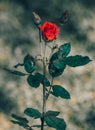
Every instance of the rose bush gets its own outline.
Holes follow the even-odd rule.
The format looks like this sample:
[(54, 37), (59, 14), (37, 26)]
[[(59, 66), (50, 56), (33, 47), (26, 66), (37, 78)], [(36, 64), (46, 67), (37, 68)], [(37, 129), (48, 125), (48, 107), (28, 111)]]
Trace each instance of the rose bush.
[[(32, 124), (32, 125), (26, 117), (22, 117), (18, 115), (12, 114), (12, 118), (11, 122), (15, 124), (17, 124), (28, 130), (36, 130), (36, 126), (38, 128), (40, 128), (40, 130), (45, 130), (45, 126), (51, 127), (55, 129), (56, 130), (66, 130), (66, 124), (64, 119), (59, 117), (60, 112), (51, 110), (46, 111), (47, 101), (50, 95), (52, 95), (58, 98), (59, 97), (65, 99), (70, 99), (70, 93), (62, 86), (54, 83), (54, 79), (57, 77), (62, 75), (67, 66), (72, 67), (77, 67), (82, 66), (87, 64), (91, 61), (89, 57), (87, 56), (76, 55), (72, 56), (68, 56), (71, 50), (71, 46), (68, 42), (58, 46), (51, 44), (51, 46), (48, 46), (47, 45), (46, 42), (52, 41), (56, 39), (59, 33), (59, 27), (54, 23), (52, 23), (48, 21), (44, 22), (41, 26), (41, 18), (34, 12), (33, 11), (34, 18), (34, 22), (39, 30), (39, 42), (43, 44), (39, 44), (40, 50), (40, 54), (36, 53), (38, 54), (34, 57), (32, 55), (28, 54), (24, 57), (23, 62), (24, 63), (19, 63), (14, 66), (16, 69), (12, 69), (4, 68), (3, 69), (13, 74), (20, 76), (26, 76), (26, 80), (29, 86), (36, 89), (41, 86), (43, 87), (39, 89), (41, 89), (43, 91), (41, 92), (42, 96), (42, 104), (41, 102), (42, 107), (42, 111), (40, 113), (39, 109), (29, 107), (24, 110), (24, 114), (34, 119), (38, 119), (40, 120), (40, 124)], [(67, 21), (68, 15), (66, 11), (61, 17), (59, 22), (63, 24)], [(24, 72), (17, 70), (17, 69), (20, 65), (22, 67), (26, 70)], [(41, 70), (39, 68), (39, 64), (37, 64), (37, 61), (41, 60), (40, 65), (42, 65)], [(47, 47), (50, 49), (50, 54), (49, 52), (47, 57), (46, 53)], [(42, 37), (44, 41), (42, 43)], [(50, 74), (50, 78), (49, 76), (48, 74)]]
[(52, 41), (57, 38), (59, 31), (59, 27), (54, 23), (53, 23), (46, 21), (43, 25), (39, 27), (42, 32), (43, 37), (45, 40), (46, 41)]

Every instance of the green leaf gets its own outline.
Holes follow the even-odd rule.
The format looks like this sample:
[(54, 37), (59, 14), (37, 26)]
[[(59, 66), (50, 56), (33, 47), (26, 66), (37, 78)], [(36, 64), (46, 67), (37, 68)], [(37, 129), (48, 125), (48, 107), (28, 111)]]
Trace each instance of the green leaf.
[(19, 121), (24, 123), (28, 123), (29, 121), (27, 119), (17, 115), (13, 114), (12, 113), (12, 118), (13, 118)]
[(35, 75), (30, 74), (27, 79), (28, 84), (32, 87), (36, 88), (39, 87), (40, 83), (39, 80), (36, 79)]
[(62, 60), (57, 60), (59, 59), (55, 60), (54, 61), (49, 63), (49, 72), (52, 77), (56, 77), (61, 75), (66, 67), (66, 65), (64, 61)]
[[(24, 128), (28, 128), (29, 127), (27, 123), (26, 125), (26, 123), (13, 120), (11, 120), (11, 122), (18, 125), (23, 127)], [(32, 130), (32, 129), (31, 128), (31, 130)]]
[(41, 83), (45, 85), (46, 87), (50, 86), (50, 84), (49, 80), (45, 77), (43, 81)]
[(50, 62), (52, 62), (57, 59), (58, 59), (58, 52), (57, 52), (53, 54), (50, 59)]
[(28, 54), (28, 56), (27, 54), (24, 58), (24, 66), (25, 70), (29, 73), (32, 73), (35, 69), (35, 61), (33, 57)]
[(22, 72), (15, 70), (13, 70), (5, 68), (3, 69), (7, 71), (10, 73), (20, 76), (25, 76), (26, 74)]
[(30, 74), (27, 79), (28, 84), (32, 87), (36, 87), (35, 88), (39, 87), (40, 83), (45, 85), (46, 86), (50, 86), (50, 84), (49, 80), (45, 77), (43, 77), (45, 76), (40, 73), (35, 73), (35, 75)]
[(41, 114), (37, 109), (31, 108), (27, 108), (27, 110), (26, 108), (24, 112), (27, 116), (31, 117), (35, 118), (33, 119), (41, 118)]
[(52, 88), (53, 90), (54, 91), (50, 93), (57, 97), (60, 97), (64, 99), (70, 99), (70, 93), (64, 88), (59, 85), (54, 85)]
[(65, 121), (61, 118), (58, 118), (53, 116), (51, 117), (45, 117), (45, 121), (47, 125), (56, 129), (57, 130), (65, 130), (66, 129), (66, 125)]
[(58, 116), (60, 112), (58, 111), (52, 111), (50, 110), (46, 112), (45, 117), (56, 116)]
[(49, 81), (43, 74), (39, 73), (35, 73), (35, 77), (40, 83), (45, 85), (46, 86), (50, 86), (50, 82)]
[(65, 44), (60, 46), (58, 52), (58, 57), (62, 59), (63, 58), (67, 56), (70, 52), (71, 48), (70, 43), (65, 43)]
[(43, 75), (40, 73), (35, 73), (34, 77), (35, 75), (35, 77), (39, 82), (40, 83), (41, 83), (43, 79)]
[(56, 68), (59, 69), (63, 69), (64, 67), (64, 65), (66, 65), (64, 60), (55, 60), (53, 63)]
[(72, 67), (76, 67), (85, 65), (89, 63), (91, 61), (88, 56), (74, 55), (76, 56), (70, 56), (66, 58), (66, 64)]
[(66, 67), (65, 59), (64, 61), (62, 58), (58, 58), (58, 52), (57, 52), (53, 54), (50, 59), (49, 66), (48, 65), (49, 72), (52, 77), (56, 77), (61, 75)]

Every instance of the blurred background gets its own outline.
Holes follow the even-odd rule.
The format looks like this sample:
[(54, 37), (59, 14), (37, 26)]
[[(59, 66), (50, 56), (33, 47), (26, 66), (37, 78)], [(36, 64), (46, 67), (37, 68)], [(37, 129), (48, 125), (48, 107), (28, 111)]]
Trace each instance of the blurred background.
[[(28, 53), (34, 55), (39, 54), (39, 42), (38, 31), (36, 27), (33, 22), (33, 17), (32, 13), (33, 11), (40, 15), (43, 22), (47, 20), (54, 21), (52, 22), (57, 22), (58, 19), (66, 9), (69, 13), (69, 19), (68, 23), (60, 26), (61, 28), (59, 37), (56, 41), (57, 44), (61, 44), (63, 43), (70, 42), (72, 47), (71, 53), (69, 54), (74, 55), (79, 54), (84, 55), (88, 55), (93, 61), (86, 65), (86, 66), (74, 68), (68, 67), (65, 70), (62, 76), (56, 79), (55, 83), (59, 84), (65, 87), (71, 94), (71, 100), (64, 100), (60, 98), (53, 97), (52, 94), (49, 98), (49, 100), (47, 103), (47, 109), (61, 111), (60, 116), (66, 121), (67, 125), (67, 130), (95, 130), (95, 67), (94, 69), (95, 64), (94, 60), (95, 56), (95, 0), (71, 0), (73, 1), (67, 0), (0, 0), (0, 130), (23, 130), (23, 128), (15, 125), (10, 122), (12, 113), (15, 113), (19, 115), (24, 116), (23, 111), (28, 107), (32, 107), (41, 110), (42, 104), (41, 105), (42, 95), (42, 89), (40, 88), (36, 89), (32, 88), (28, 85), (26, 81), (26, 77), (21, 77), (10, 74), (1, 68), (7, 67), (11, 68), (18, 63), (23, 63), (23, 57)], [(36, 121), (29, 118), (28, 119), (32, 121), (30, 122), (35, 124), (40, 123), (37, 119)], [(46, 127), (46, 130), (54, 130), (54, 129)]]

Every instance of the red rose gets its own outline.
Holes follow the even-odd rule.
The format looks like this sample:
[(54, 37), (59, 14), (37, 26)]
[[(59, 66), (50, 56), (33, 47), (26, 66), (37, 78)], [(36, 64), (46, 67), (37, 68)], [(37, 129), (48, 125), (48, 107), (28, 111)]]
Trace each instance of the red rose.
[(43, 37), (44, 37), (46, 41), (51, 41), (57, 38), (59, 32), (59, 28), (56, 24), (46, 21), (43, 25), (39, 27), (41, 29)]

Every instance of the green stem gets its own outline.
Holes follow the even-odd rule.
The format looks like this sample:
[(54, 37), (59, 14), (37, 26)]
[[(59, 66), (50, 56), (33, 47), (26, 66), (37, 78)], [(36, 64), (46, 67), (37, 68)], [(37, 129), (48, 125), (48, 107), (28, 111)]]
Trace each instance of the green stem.
[(52, 76), (51, 83), (50, 87), (46, 96), (46, 100), (47, 100), (50, 94), (53, 84), (54, 78)]
[[(46, 91), (44, 81), (43, 82), (43, 103), (42, 112), (41, 125), (41, 130), (44, 130), (44, 120), (46, 109)], [(43, 63), (43, 74), (45, 78), (46, 75), (46, 55), (45, 57), (46, 49), (46, 44), (45, 43), (44, 48), (43, 52), (44, 50)], [(45, 80), (45, 79), (46, 78), (42, 79)]]
[(59, 47), (55, 46), (55, 42), (54, 40), (53, 47), (51, 47), (48, 45), (47, 45), (51, 50), (48, 60), (49, 61), (54, 51), (54, 50), (58, 48)]
[(41, 57), (42, 55), (42, 48), (43, 50), (42, 45), (42, 38), (41, 31), (38, 27), (39, 31), (39, 41), (40, 53)]
[(41, 44), (41, 30), (39, 28), (39, 40)]

